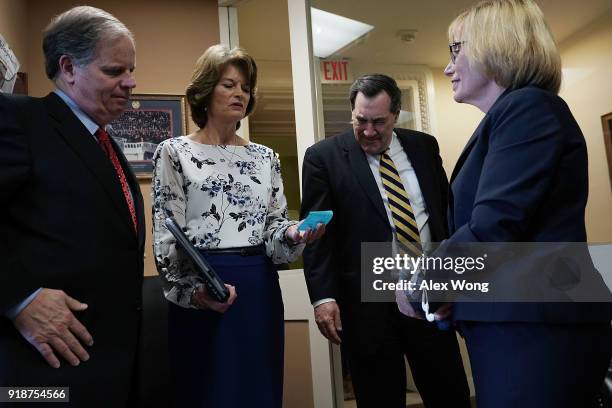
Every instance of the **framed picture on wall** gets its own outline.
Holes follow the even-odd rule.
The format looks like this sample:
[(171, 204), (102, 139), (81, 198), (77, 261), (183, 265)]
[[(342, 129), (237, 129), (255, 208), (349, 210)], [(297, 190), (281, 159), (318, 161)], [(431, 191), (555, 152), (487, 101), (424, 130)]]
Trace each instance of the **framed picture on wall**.
[(609, 175), (611, 186), (612, 189), (612, 112), (601, 117), (602, 121), (603, 133), (606, 152)]
[(166, 139), (186, 134), (187, 119), (185, 100), (184, 95), (140, 94), (133, 94), (130, 99), (129, 106), (123, 114), (109, 125), (107, 129), (122, 150), (133, 170), (139, 178), (148, 178), (152, 176), (153, 165), (152, 161), (153, 155), (159, 143)]

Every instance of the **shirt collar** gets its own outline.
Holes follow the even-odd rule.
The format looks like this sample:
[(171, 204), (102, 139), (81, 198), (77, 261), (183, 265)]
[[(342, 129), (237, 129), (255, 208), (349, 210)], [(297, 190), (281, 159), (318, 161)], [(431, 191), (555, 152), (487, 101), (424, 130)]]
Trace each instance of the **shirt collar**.
[(55, 89), (53, 92), (59, 96), (69, 107), (76, 116), (93, 136), (100, 127), (100, 126), (93, 121), (86, 113), (82, 111), (74, 101), (66, 93), (59, 89)]
[(396, 133), (393, 130), (391, 141), (388, 150), (388, 154), (391, 155), (402, 149), (402, 147), (400, 143)]
[[(387, 150), (388, 154), (390, 155), (396, 152), (399, 146), (400, 150), (402, 148), (400, 143), (395, 132), (396, 131), (393, 131), (391, 141), (389, 146)], [(381, 153), (376, 154), (372, 154), (366, 153), (366, 155), (376, 159), (377, 160), (379, 160), (381, 156)]]

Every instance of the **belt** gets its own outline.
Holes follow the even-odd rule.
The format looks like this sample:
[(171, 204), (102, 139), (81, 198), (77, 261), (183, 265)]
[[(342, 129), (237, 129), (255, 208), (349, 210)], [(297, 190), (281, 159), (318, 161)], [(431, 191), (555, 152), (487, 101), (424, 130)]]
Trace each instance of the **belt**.
[(221, 248), (207, 249), (203, 250), (206, 254), (213, 255), (237, 255), (246, 256), (265, 255), (265, 246), (262, 244), (257, 246), (238, 247), (228, 248)]

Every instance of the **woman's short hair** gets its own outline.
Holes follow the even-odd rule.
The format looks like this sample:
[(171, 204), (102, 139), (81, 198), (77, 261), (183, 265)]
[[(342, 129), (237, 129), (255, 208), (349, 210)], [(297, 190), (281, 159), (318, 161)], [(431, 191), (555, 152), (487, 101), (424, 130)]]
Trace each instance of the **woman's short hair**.
[(186, 90), (186, 97), (189, 104), (193, 121), (201, 128), (205, 127), (208, 119), (208, 109), (215, 87), (219, 82), (224, 71), (229, 65), (233, 65), (242, 73), (249, 88), (250, 95), (250, 99), (247, 106), (245, 116), (247, 116), (253, 111), (256, 100), (257, 68), (255, 61), (243, 48), (234, 48), (230, 50), (227, 46), (218, 44), (210, 47), (198, 59), (189, 85)]
[(463, 41), (462, 51), (468, 58), (470, 65), (475, 63), (483, 68), (485, 74), (503, 88), (518, 88), (531, 85), (558, 93), (562, 77), (560, 56), (554, 39), (545, 21), (541, 10), (533, 0), (485, 0), (478, 3), (458, 16), (449, 27), (448, 33), (450, 42)]
[(134, 40), (132, 33), (122, 22), (106, 11), (91, 6), (77, 6), (59, 15), (55, 16), (43, 32), (43, 51), (45, 59), (45, 70), (48, 78), (54, 80), (59, 72), (59, 61), (63, 54), (71, 57), (74, 64), (81, 67), (89, 64), (96, 56), (97, 46), (100, 41), (110, 41), (122, 36), (126, 36)]

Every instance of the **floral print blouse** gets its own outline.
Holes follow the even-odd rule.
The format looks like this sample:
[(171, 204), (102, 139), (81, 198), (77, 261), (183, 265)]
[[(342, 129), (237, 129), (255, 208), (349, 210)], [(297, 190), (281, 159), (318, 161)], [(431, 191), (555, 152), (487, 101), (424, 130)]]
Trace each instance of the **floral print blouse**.
[(243, 146), (225, 146), (201, 144), (185, 136), (164, 140), (158, 147), (154, 155), (154, 171), (152, 183), (153, 213), (153, 240), (155, 260), (158, 271), (166, 283), (164, 292), (167, 299), (183, 307), (190, 307), (191, 292), (203, 281), (192, 268), (191, 263), (176, 251), (175, 239), (165, 226), (164, 221), (167, 216), (173, 216), (196, 247), (201, 249), (243, 247), (265, 244), (266, 253), (274, 263), (293, 262), (301, 253), (305, 244), (291, 245), (285, 239), (285, 229), (298, 222), (287, 219), (287, 205), (283, 190), (280, 162), (277, 156), (270, 148), (254, 143)]

